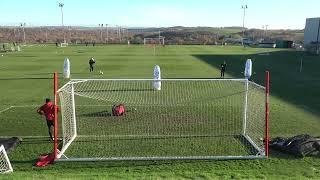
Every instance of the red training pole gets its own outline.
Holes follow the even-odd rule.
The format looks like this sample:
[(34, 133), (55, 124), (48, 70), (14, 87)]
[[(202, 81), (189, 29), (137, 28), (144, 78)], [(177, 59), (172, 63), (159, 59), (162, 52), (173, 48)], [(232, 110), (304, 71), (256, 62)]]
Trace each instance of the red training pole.
[(266, 71), (265, 88), (265, 119), (265, 154), (268, 159), (269, 153), (269, 102), (270, 86), (270, 75), (269, 71)]
[(57, 96), (58, 86), (58, 74), (56, 71), (54, 74), (54, 159), (57, 159), (58, 149), (58, 100)]

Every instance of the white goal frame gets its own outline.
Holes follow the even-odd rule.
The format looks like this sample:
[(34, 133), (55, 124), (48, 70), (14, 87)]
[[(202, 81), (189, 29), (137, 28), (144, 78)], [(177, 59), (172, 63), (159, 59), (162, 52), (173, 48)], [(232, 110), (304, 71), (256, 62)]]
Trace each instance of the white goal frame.
[[(254, 155), (240, 155), (232, 156), (228, 155), (224, 156), (165, 156), (156, 156), (152, 157), (148, 156), (144, 157), (97, 157), (93, 158), (91, 157), (71, 158), (67, 157), (64, 153), (73, 142), (79, 136), (77, 132), (77, 119), (75, 111), (76, 111), (75, 96), (78, 93), (75, 93), (74, 86), (79, 83), (90, 81), (150, 81), (151, 83), (155, 80), (151, 79), (72, 79), (58, 90), (56, 93), (57, 95), (63, 91), (68, 86), (71, 95), (72, 115), (73, 122), (72, 126), (67, 129), (62, 124), (63, 132), (63, 137), (67, 131), (69, 136), (67, 139), (63, 138), (63, 145), (61, 149), (56, 151), (56, 161), (89, 161), (130, 160), (189, 160), (212, 159), (259, 159), (268, 157), (268, 144), (269, 136), (268, 122), (269, 92), (269, 79), (266, 79), (266, 88), (260, 85), (250, 81), (247, 79), (162, 79), (161, 81), (165, 83), (167, 81), (236, 81), (245, 83), (244, 88), (244, 93), (245, 91), (243, 106), (244, 108), (242, 125), (243, 127), (241, 136), (244, 138), (257, 153)], [(247, 131), (247, 117), (248, 95), (248, 88), (249, 84), (260, 88), (261, 89), (265, 90), (265, 97), (266, 112), (265, 125), (263, 130), (265, 135), (261, 141), (265, 141), (263, 146), (257, 144), (255, 140), (252, 139)], [(62, 109), (62, 117), (64, 115)], [(62, 119), (62, 123), (64, 123), (64, 119)]]
[[(144, 38), (144, 45), (164, 45), (165, 43), (165, 37), (161, 36), (160, 37), (152, 38)], [(154, 44), (149, 44), (146, 42), (151, 41), (158, 42)]]
[(67, 47), (68, 45), (69, 44), (65, 41), (61, 43), (60, 42), (60, 47)]
[[(1, 145), (0, 148), (0, 174), (8, 173), (13, 172), (13, 169), (11, 165), (10, 161), (3, 145)], [(7, 167), (2, 167), (2, 165), (6, 166)]]

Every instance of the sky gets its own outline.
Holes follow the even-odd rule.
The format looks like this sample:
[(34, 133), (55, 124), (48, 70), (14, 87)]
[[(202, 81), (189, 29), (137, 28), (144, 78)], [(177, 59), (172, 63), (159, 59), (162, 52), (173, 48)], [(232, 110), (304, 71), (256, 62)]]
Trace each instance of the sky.
[(117, 25), (127, 27), (149, 27), (194, 26), (224, 27), (233, 26), (242, 26), (244, 10), (240, 7), (247, 5), (245, 20), (245, 27), (252, 28), (262, 28), (267, 25), (269, 29), (304, 29), (306, 18), (313, 17), (320, 17), (320, 0), (59, 0), (0, 0), (0, 13), (1, 11), (0, 25), (18, 25), (25, 22), (27, 26), (32, 26), (61, 25), (61, 10), (58, 5), (60, 2), (64, 3), (63, 9), (65, 26), (81, 25), (82, 26), (98, 26), (98, 24), (109, 24), (111, 27)]

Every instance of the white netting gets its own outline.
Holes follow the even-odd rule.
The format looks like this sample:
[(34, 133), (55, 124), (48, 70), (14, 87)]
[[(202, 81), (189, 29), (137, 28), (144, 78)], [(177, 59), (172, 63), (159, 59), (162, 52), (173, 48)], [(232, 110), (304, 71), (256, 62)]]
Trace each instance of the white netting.
[(1, 145), (0, 148), (0, 174), (3, 173), (8, 173), (13, 171), (13, 170), (8, 157), (6, 153), (5, 149), (3, 145)]
[(162, 37), (152, 38), (144, 38), (144, 45), (164, 45), (165, 43), (164, 38), (165, 40), (165, 38), (161, 36)]
[[(162, 80), (162, 86), (160, 91), (153, 89), (152, 80), (78, 80), (71, 81), (59, 90), (62, 114), (63, 138), (64, 142), (59, 156), (63, 155), (71, 159), (75, 158), (96, 159), (109, 159), (170, 158), (174, 159), (187, 158), (240, 158), (260, 157), (264, 156), (263, 138), (265, 125), (264, 120), (264, 88), (254, 83), (250, 83), (246, 80)], [(111, 115), (112, 105), (124, 104), (127, 110), (126, 116), (117, 117)]]
[(68, 43), (64, 42), (65, 43), (61, 43), (60, 46), (61, 47), (67, 47), (68, 45)]

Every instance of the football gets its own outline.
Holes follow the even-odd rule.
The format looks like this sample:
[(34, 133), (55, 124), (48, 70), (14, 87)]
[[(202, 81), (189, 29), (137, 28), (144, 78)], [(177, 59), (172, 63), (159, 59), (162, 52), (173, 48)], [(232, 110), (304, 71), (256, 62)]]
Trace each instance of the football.
[(102, 71), (98, 72), (102, 75), (103, 75), (103, 72)]

